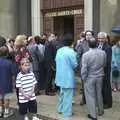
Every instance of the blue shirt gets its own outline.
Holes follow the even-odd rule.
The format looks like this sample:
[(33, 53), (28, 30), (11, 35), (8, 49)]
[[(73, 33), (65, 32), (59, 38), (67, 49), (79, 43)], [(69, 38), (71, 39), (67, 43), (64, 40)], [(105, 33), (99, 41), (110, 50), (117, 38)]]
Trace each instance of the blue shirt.
[(64, 47), (60, 48), (57, 52), (56, 59), (55, 58), (56, 64), (56, 74), (55, 81), (56, 85), (61, 87), (64, 88), (74, 88), (75, 86), (75, 78), (74, 71), (77, 66), (76, 53), (72, 48), (68, 47)]
[(7, 58), (1, 57), (0, 60), (0, 94), (2, 94), (11, 93), (12, 91), (13, 86), (12, 85), (12, 78), (14, 72), (15, 74), (14, 70), (15, 72), (15, 68), (13, 67), (15, 67), (10, 60), (7, 60)]

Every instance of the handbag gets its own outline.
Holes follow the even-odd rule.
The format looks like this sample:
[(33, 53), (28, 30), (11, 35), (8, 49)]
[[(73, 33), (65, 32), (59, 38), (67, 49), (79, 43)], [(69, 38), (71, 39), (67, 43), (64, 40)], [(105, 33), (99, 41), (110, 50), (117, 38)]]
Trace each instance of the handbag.
[(112, 71), (112, 76), (116, 78), (118, 78), (120, 76), (120, 72), (116, 66)]

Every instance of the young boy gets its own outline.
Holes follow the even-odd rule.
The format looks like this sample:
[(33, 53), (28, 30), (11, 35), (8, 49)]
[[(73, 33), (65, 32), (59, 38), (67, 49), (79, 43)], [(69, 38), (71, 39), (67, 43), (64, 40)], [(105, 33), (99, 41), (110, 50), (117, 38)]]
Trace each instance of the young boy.
[(13, 114), (13, 113), (9, 108), (9, 101), (11, 97), (12, 91), (13, 93), (13, 82), (12, 84), (14, 73), (15, 75), (15, 71), (13, 65), (11, 61), (7, 59), (8, 53), (8, 48), (5, 46), (1, 46), (0, 49), (0, 116), (1, 118), (3, 113), (3, 117), (6, 118)]
[(35, 93), (34, 91), (35, 85), (37, 82), (35, 78), (34, 74), (30, 69), (30, 61), (26, 58), (22, 58), (20, 63), (20, 67), (21, 69), (17, 76), (16, 84), (16, 88), (20, 89), (19, 90), (19, 111), (21, 115), (24, 115), (24, 120), (29, 120), (27, 116), (27, 112), (29, 109), (29, 112), (33, 114), (33, 119), (31, 120), (41, 120), (37, 117), (36, 112), (37, 114), (37, 105)]

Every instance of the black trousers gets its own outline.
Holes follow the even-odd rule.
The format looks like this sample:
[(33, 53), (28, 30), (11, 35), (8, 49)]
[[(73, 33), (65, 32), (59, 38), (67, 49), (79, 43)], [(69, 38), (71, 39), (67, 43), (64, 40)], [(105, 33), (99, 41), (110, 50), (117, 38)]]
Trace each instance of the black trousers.
[(106, 107), (111, 108), (112, 106), (112, 92), (110, 78), (110, 73), (108, 74), (106, 74), (103, 80), (102, 92), (103, 98), (103, 103)]
[(23, 115), (27, 114), (28, 110), (30, 113), (36, 114), (37, 112), (37, 104), (36, 100), (32, 100), (34, 101), (30, 101), (25, 103), (19, 103), (19, 112), (22, 116)]
[(44, 61), (43, 61), (39, 63), (39, 77), (38, 81), (39, 85), (38, 83), (40, 90), (44, 90), (45, 88), (45, 67), (44, 63), (45, 65)]
[(46, 93), (51, 92), (52, 92), (53, 88), (53, 84), (52, 83), (55, 76), (55, 73), (50, 66), (46, 68), (45, 69), (45, 91)]

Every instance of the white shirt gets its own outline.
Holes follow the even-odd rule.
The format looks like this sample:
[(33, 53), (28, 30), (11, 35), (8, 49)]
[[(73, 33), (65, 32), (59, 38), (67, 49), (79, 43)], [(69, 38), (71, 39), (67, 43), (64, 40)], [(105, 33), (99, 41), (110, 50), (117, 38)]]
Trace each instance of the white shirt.
[(34, 73), (32, 72), (25, 74), (24, 74), (20, 72), (17, 76), (16, 85), (17, 88), (19, 88), (19, 103), (25, 103), (29, 101), (30, 100), (35, 100), (36, 99), (35, 92), (32, 93), (34, 94), (32, 94), (30, 99), (29, 100), (25, 98), (23, 94), (20, 89), (21, 87), (23, 89), (25, 94), (27, 94), (31, 93), (31, 92), (33, 88), (33, 87), (37, 82), (35, 78)]

